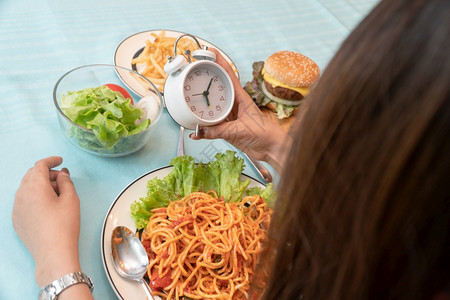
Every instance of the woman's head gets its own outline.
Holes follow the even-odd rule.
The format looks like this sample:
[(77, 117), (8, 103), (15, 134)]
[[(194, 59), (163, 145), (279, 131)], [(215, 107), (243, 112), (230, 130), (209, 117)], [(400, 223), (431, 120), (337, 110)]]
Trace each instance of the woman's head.
[(446, 0), (385, 0), (351, 33), (325, 71), (319, 83), (309, 97), (308, 111), (296, 132), (298, 142), (293, 146), (280, 189), (277, 211), (271, 228), (272, 246), (262, 257), (267, 260), (273, 254), (266, 294), (266, 299), (292, 299), (301, 295), (306, 299), (428, 299), (450, 286), (450, 171), (450, 60), (447, 55), (450, 51), (450, 3)]

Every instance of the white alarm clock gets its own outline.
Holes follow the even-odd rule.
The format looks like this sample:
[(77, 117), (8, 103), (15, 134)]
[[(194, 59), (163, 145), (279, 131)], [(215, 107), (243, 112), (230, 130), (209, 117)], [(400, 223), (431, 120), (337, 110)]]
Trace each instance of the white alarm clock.
[[(165, 82), (164, 89), (164, 99), (167, 110), (171, 117), (180, 125), (188, 129), (194, 129), (198, 126), (209, 126), (217, 124), (225, 120), (228, 115), (231, 111), (234, 103), (234, 88), (230, 77), (224, 69), (215, 62), (216, 56), (214, 52), (207, 50), (207, 47), (202, 48), (197, 39), (193, 35), (185, 34), (177, 38), (174, 47), (174, 58), (170, 57), (163, 70), (168, 74)], [(199, 47), (199, 49), (194, 51), (192, 56), (196, 59), (195, 63), (190, 61), (189, 51), (186, 53), (189, 58), (189, 63), (183, 55), (177, 55), (177, 44), (179, 40), (185, 36), (193, 38)]]

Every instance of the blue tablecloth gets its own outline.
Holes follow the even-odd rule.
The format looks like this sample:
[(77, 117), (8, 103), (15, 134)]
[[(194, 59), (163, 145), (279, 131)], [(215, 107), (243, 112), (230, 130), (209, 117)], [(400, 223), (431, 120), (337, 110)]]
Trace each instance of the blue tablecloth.
[[(316, 61), (323, 70), (342, 41), (375, 4), (377, 0), (306, 0), (210, 1), (80, 0), (74, 1), (58, 0), (0, 0), (0, 190), (2, 194), (0, 204), (0, 266), (0, 299), (32, 299), (37, 297), (38, 288), (34, 281), (34, 262), (13, 230), (11, 216), (15, 192), (23, 175), (38, 159), (53, 155), (60, 155), (69, 169), (81, 200), (82, 223), (80, 241), (81, 264), (84, 272), (91, 276), (96, 285), (94, 296), (98, 299), (114, 299), (115, 295), (104, 272), (100, 254), (100, 235), (103, 221), (111, 203), (122, 189), (134, 179), (150, 170), (166, 165), (175, 156), (179, 131), (178, 127), (165, 112), (152, 141), (139, 152), (123, 158), (104, 158), (91, 155), (75, 148), (62, 134), (58, 126), (52, 96), (54, 84), (62, 74), (75, 67), (95, 63), (112, 64), (114, 51), (120, 41), (134, 33), (147, 30), (164, 28), (191, 33), (211, 42), (219, 47), (232, 58), (240, 72), (242, 84), (251, 79), (252, 62), (265, 59), (274, 51), (287, 49), (301, 52)], [(222, 140), (195, 142), (186, 137), (186, 153), (195, 157), (199, 161), (209, 161), (216, 152), (234, 148)], [(247, 165), (245, 173), (257, 177), (253, 169)]]

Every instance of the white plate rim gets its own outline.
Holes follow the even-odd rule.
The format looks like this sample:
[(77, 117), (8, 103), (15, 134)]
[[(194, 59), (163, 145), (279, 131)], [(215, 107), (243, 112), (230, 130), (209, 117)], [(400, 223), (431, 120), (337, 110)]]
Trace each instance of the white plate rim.
[[(132, 70), (132, 66), (131, 61), (136, 52), (142, 49), (145, 45), (145, 41), (152, 38), (151, 33), (161, 34), (161, 31), (165, 31), (166, 35), (169, 36), (177, 37), (183, 34), (191, 34), (184, 32), (175, 30), (165, 29), (152, 29), (135, 33), (123, 39), (118, 45), (115, 50), (113, 59), (114, 65), (126, 68)], [(196, 35), (192, 35), (197, 38), (200, 44), (215, 48), (219, 51), (224, 58), (235, 67), (237, 77), (240, 78), (236, 65), (233, 61), (225, 52), (215, 45), (204, 39)], [(125, 85), (138, 95), (143, 97), (142, 93), (139, 93), (136, 88), (133, 88), (132, 82), (128, 80), (122, 74), (118, 74), (119, 78), (123, 81)]]
[[(144, 189), (139, 197), (144, 197), (146, 194), (146, 184), (148, 180), (157, 177), (161, 179), (170, 172), (174, 168), (171, 166), (164, 166), (150, 171), (140, 176), (127, 185), (118, 195), (111, 204), (107, 212), (103, 222), (100, 241), (100, 246), (103, 266), (109, 282), (117, 297), (122, 300), (146, 299), (145, 293), (143, 292), (142, 287), (138, 282), (127, 280), (121, 277), (116, 271), (112, 262), (110, 251), (111, 238), (110, 233), (107, 233), (107, 227), (109, 228), (108, 232), (112, 232), (113, 227), (120, 225), (126, 226), (135, 232), (136, 228), (130, 214), (129, 210), (130, 204), (139, 198), (128, 199), (123, 195), (133, 188), (137, 188), (138, 183), (140, 185), (144, 184)], [(110, 219), (119, 205), (128, 207), (127, 212), (119, 211), (125, 216), (125, 220), (121, 220), (120, 224), (113, 225)], [(258, 180), (244, 173), (241, 174), (241, 179), (249, 179), (250, 181), (249, 187), (257, 186), (265, 188), (265, 184)], [(128, 296), (131, 290), (139, 296)]]

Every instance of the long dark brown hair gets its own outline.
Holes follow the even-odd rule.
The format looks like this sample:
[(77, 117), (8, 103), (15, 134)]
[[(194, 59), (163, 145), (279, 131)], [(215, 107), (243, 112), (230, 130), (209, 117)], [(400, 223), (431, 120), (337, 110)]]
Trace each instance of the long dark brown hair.
[(254, 287), (259, 287), (261, 274), (268, 274), (264, 299), (429, 299), (450, 287), (450, 46), (450, 0), (383, 0), (348, 37), (328, 66), (318, 84), (309, 97), (308, 109), (298, 128), (293, 132), (296, 138), (283, 174), (276, 209), (269, 236), (269, 247), (263, 254)]

